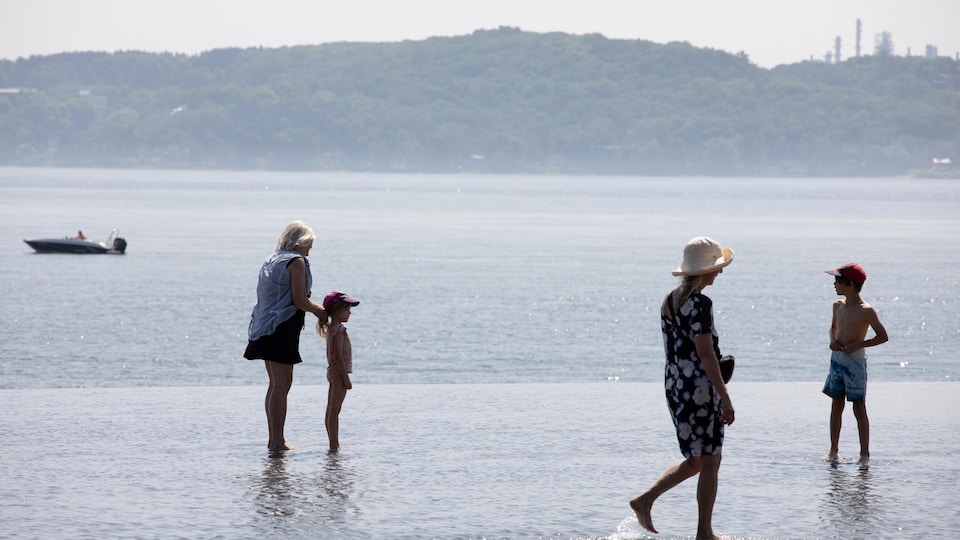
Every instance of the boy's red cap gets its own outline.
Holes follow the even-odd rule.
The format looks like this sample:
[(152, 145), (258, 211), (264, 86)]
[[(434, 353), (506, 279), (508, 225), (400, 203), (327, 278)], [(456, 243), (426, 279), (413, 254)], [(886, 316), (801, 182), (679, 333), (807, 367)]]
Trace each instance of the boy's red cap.
[(842, 277), (856, 283), (863, 285), (866, 279), (866, 274), (862, 267), (855, 263), (849, 263), (832, 270), (826, 270), (825, 272), (832, 275)]

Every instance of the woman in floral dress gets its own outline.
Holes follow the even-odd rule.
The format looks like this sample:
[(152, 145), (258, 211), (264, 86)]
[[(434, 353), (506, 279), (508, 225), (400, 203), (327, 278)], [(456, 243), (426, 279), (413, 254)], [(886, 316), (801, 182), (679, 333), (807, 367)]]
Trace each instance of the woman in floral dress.
[(645, 492), (629, 502), (641, 525), (649, 531), (656, 533), (651, 516), (652, 505), (659, 496), (689, 478), (699, 474), (697, 497), (699, 507), (697, 539), (716, 539), (712, 526), (712, 513), (717, 491), (718, 476), (725, 425), (734, 422), (734, 409), (720, 371), (718, 337), (713, 323), (712, 300), (701, 292), (733, 261), (734, 251), (707, 237), (696, 237), (686, 244), (682, 263), (672, 274), (683, 278), (681, 284), (666, 297), (661, 308), (661, 325), (666, 356), (665, 389), (668, 406), (675, 426), (680, 449), (685, 459), (673, 465)]

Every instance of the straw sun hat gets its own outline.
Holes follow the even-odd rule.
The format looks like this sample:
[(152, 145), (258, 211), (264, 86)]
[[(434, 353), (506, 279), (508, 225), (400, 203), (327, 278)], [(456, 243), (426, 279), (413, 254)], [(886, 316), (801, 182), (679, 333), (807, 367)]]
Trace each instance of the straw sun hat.
[(716, 241), (708, 237), (697, 237), (692, 239), (685, 245), (682, 263), (671, 273), (675, 276), (695, 276), (704, 275), (729, 265), (734, 257), (734, 251), (728, 247), (723, 247)]

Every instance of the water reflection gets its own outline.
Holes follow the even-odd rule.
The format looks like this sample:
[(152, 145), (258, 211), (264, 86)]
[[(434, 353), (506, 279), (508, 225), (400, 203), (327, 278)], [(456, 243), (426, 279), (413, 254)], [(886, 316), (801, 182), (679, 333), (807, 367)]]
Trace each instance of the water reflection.
[(286, 466), (287, 462), (282, 455), (271, 455), (264, 463), (264, 468), (260, 478), (258, 488), (257, 513), (269, 516), (291, 516), (295, 514), (297, 505), (295, 501), (297, 497), (298, 487), (288, 473)]
[(267, 532), (291, 535), (314, 535), (334, 532), (346, 523), (349, 515), (359, 514), (359, 510), (351, 498), (354, 488), (354, 472), (350, 466), (348, 458), (336, 453), (328, 453), (324, 455), (303, 453), (288, 453), (283, 455), (271, 456), (263, 461), (262, 472), (253, 482), (257, 528)]
[(865, 538), (876, 532), (881, 520), (882, 512), (881, 508), (882, 496), (874, 491), (873, 473), (867, 468), (861, 468), (854, 464), (833, 465), (829, 471), (829, 484), (824, 503), (824, 510), (821, 519), (832, 524), (833, 528), (841, 538)]
[(318, 488), (318, 503), (321, 508), (320, 514), (325, 522), (344, 522), (349, 512), (358, 512), (358, 508), (350, 502), (353, 489), (353, 470), (347, 466), (347, 459), (341, 453), (331, 452), (326, 455), (322, 472), (316, 480), (314, 485)]

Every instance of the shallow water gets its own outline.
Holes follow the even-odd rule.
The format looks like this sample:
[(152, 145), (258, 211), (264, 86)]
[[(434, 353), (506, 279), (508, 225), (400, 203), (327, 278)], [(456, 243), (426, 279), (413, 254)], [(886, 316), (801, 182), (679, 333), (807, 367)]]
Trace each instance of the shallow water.
[[(1, 420), (6, 448), (0, 456), (0, 537), (221, 538), (490, 538), (651, 538), (641, 534), (626, 503), (680, 457), (659, 384), (621, 383), (580, 384), (428, 385), (358, 385), (348, 396), (342, 417), (344, 451), (327, 454), (321, 425), (325, 387), (300, 385), (293, 389), (287, 435), (300, 449), (277, 459), (266, 456), (260, 387), (0, 390), (0, 406), (9, 413)], [(739, 383), (731, 385), (738, 420), (727, 433), (715, 519), (717, 531), (739, 538), (766, 539), (948, 538), (956, 525), (954, 482), (960, 471), (951, 451), (958, 446), (960, 395), (952, 383), (875, 383), (870, 389), (874, 460), (867, 472), (850, 463), (834, 469), (819, 460), (827, 445), (828, 400), (814, 383)], [(687, 538), (695, 532), (695, 485), (689, 481), (660, 498), (652, 514), (663, 538)], [(850, 458), (858, 453), (855, 424), (848, 409), (840, 453)]]

